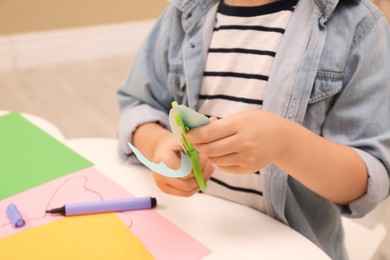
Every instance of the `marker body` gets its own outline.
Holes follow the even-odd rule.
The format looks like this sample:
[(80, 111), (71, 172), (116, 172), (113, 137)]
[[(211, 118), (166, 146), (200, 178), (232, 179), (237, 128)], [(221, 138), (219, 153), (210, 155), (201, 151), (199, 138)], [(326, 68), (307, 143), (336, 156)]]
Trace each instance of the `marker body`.
[(66, 204), (64, 207), (47, 211), (49, 213), (60, 213), (66, 216), (79, 215), (92, 214), (99, 213), (112, 212), (116, 212), (134, 210), (148, 209), (152, 208), (156, 206), (156, 199), (152, 197), (143, 197), (139, 198), (135, 198), (118, 200), (114, 200), (91, 202), (87, 202), (70, 204)]
[(25, 225), (25, 222), (22, 216), (16, 206), (16, 205), (12, 204), (9, 204), (6, 210), (6, 213), (9, 219), (11, 224), (16, 228), (19, 228)]

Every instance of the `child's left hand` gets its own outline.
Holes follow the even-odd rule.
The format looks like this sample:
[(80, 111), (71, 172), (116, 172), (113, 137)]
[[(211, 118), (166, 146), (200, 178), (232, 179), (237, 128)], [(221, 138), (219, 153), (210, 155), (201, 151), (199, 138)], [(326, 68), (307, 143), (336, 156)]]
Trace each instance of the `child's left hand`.
[(218, 120), (212, 120), (212, 123), (198, 128), (191, 129), (187, 134), (188, 141), (194, 144), (199, 153), (207, 157), (217, 166), (225, 172), (238, 173), (253, 173), (263, 168), (278, 158), (284, 150), (285, 145), (287, 145), (288, 128), (287, 120), (270, 112), (258, 110), (243, 112)]

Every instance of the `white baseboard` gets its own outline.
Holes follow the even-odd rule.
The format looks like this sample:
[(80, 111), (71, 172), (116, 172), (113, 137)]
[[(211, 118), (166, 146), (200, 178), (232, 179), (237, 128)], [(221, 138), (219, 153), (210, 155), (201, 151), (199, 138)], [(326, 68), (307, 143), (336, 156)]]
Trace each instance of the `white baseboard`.
[(37, 66), (91, 59), (113, 56), (114, 55), (127, 55), (136, 53), (142, 43), (150, 31), (155, 21), (154, 19), (134, 22), (79, 28), (53, 31), (28, 33), (0, 36), (0, 71), (19, 69), (25, 69)]

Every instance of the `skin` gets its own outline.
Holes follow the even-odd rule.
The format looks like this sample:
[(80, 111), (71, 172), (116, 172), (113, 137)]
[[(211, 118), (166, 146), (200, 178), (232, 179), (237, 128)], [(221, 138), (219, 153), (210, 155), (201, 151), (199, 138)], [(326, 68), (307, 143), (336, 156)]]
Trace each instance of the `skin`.
[(189, 131), (186, 138), (194, 144), (199, 153), (208, 157), (211, 162), (226, 172), (238, 174), (252, 173), (272, 163), (279, 167), (311, 190), (331, 201), (340, 204), (346, 204), (362, 196), (367, 191), (368, 175), (364, 162), (353, 149), (347, 146), (330, 141), (317, 135), (300, 125), (269, 112), (263, 111), (250, 111), (241, 113), (216, 121), (209, 125)]
[[(177, 142), (172, 133), (157, 123), (147, 123), (137, 128), (133, 137), (133, 144), (150, 160), (157, 163), (163, 162), (172, 169), (178, 169), (180, 166), (180, 158), (179, 151), (181, 150), (181, 146)], [(182, 178), (169, 178), (153, 172), (153, 177), (158, 187), (166, 193), (178, 196), (188, 197), (191, 196), (199, 191), (193, 172), (189, 176)], [(209, 180), (210, 177), (214, 170), (214, 167), (206, 156), (200, 155), (200, 162), (205, 181)]]
[[(347, 146), (333, 142), (315, 134), (302, 126), (272, 113), (266, 111), (255, 110), (235, 114), (220, 120), (213, 119), (209, 125), (190, 130), (187, 134), (188, 141), (194, 144), (201, 156), (202, 171), (206, 180), (210, 178), (215, 166), (227, 172), (234, 174), (247, 174), (255, 172), (271, 163), (275, 164), (308, 188), (327, 199), (339, 204), (346, 204), (362, 196), (367, 191), (368, 175), (364, 162), (353, 149)], [(157, 163), (162, 161), (172, 168), (177, 169), (180, 165), (180, 159), (178, 153), (180, 147), (171, 133), (156, 123), (148, 123), (137, 128), (133, 140), (135, 146), (151, 160)], [(197, 192), (198, 188), (193, 174), (185, 178), (169, 178), (153, 173), (156, 184), (163, 191), (169, 194), (180, 196), (191, 196)]]
[(390, 0), (373, 0), (373, 1), (382, 11), (385, 15), (388, 21), (390, 22)]
[[(213, 119), (209, 125), (190, 130), (187, 134), (188, 141), (194, 144), (200, 155), (202, 170), (205, 180), (209, 179), (216, 167), (233, 174), (248, 174), (260, 170), (272, 162), (314, 192), (327, 199), (341, 205), (346, 204), (364, 195), (367, 191), (368, 175), (364, 162), (353, 149), (347, 146), (333, 142), (317, 135), (300, 125), (269, 112), (256, 110), (239, 113), (219, 120)], [(133, 144), (149, 159), (157, 163), (162, 161), (173, 170), (180, 167), (180, 158), (178, 152), (181, 148), (177, 143), (173, 135), (167, 130), (157, 123), (147, 123), (137, 128), (133, 136)], [(193, 174), (184, 178), (168, 178), (153, 172), (154, 180), (160, 189), (169, 194), (188, 197), (199, 191)], [(224, 0), (227, 5), (248, 6), (254, 6), (269, 3), (274, 1), (247, 0), (243, 1), (231, 0)]]

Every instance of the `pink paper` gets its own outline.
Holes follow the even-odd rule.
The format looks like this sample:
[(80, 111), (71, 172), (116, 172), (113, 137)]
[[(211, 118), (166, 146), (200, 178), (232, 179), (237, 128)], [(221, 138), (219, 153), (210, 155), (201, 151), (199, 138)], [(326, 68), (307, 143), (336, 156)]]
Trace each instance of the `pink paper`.
[[(24, 192), (0, 201), (0, 238), (57, 220), (63, 217), (53, 214), (45, 214), (46, 209), (61, 207), (67, 203), (71, 203), (128, 198), (133, 196), (125, 190), (92, 167), (91, 167), (39, 186)], [(130, 211), (123, 213), (117, 213), (122, 220), (134, 233), (157, 259), (199, 259), (210, 253), (210, 250), (185, 232), (170, 222), (154, 210), (141, 210), (139, 211)], [(7, 206), (11, 203), (15, 204), (26, 222), (26, 225), (20, 228), (15, 228), (10, 224), (5, 212)]]

